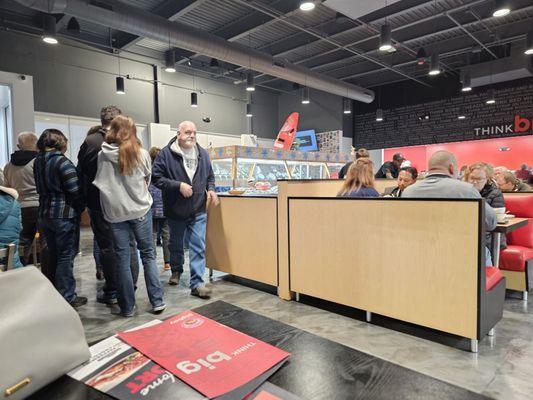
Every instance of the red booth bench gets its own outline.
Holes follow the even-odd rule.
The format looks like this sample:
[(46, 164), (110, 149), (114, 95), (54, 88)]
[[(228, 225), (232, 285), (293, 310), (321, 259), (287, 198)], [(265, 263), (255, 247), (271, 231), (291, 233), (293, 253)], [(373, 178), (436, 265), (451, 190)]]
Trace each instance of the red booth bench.
[(528, 282), (528, 265), (533, 264), (533, 194), (517, 193), (504, 194), (506, 210), (517, 217), (529, 219), (527, 225), (507, 234), (507, 248), (500, 252), (500, 267), (506, 279), (507, 289), (517, 290), (523, 292), (523, 299), (527, 300), (528, 291), (529, 287)]

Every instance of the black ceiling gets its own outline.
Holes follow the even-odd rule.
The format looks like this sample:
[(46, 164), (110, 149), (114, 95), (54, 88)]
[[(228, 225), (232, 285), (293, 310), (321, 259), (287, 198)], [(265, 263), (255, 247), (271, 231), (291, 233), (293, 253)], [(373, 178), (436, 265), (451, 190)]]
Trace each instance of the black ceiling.
[[(418, 81), (431, 85), (432, 81), (427, 75), (428, 65), (417, 65), (416, 53), (422, 45), (428, 53), (439, 52), (444, 72), (449, 76), (458, 76), (458, 70), (469, 62), (475, 63), (508, 56), (512, 48), (524, 46), (526, 32), (533, 27), (533, 0), (513, 0), (511, 13), (501, 18), (492, 17), (492, 0), (402, 0), (356, 19), (351, 19), (318, 2), (316, 8), (308, 13), (298, 9), (299, 0), (131, 0), (127, 3), (172, 20), (176, 20), (203, 29), (230, 41), (242, 44), (339, 79), (366, 87), (373, 87), (406, 80)], [(68, 15), (56, 15), (59, 34), (109, 52), (129, 52), (154, 58), (163, 63), (168, 44), (138, 37), (125, 32), (114, 31), (93, 21), (80, 21), (81, 31), (75, 34), (67, 31)], [(0, 0), (0, 28), (40, 35), (42, 31), (43, 14), (20, 5), (13, 0)], [(210, 65), (210, 58), (181, 49), (176, 49), (178, 65), (204, 71), (220, 79), (235, 81), (242, 80), (245, 69), (226, 63), (214, 67)], [(378, 51), (379, 29), (386, 21), (391, 24), (396, 51), (387, 55)], [(277, 90), (294, 90), (292, 83), (256, 72), (256, 83)], [(108, 0), (99, 0), (100, 3), (113, 3)]]

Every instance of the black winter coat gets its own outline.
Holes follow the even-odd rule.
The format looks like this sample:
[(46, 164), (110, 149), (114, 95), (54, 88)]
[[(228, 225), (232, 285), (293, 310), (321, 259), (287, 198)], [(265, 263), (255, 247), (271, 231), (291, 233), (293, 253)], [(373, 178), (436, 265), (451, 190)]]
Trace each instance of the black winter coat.
[[(485, 200), (487, 204), (493, 208), (498, 208), (505, 207), (504, 197), (501, 191), (493, 181), (488, 181), (486, 185), (483, 188), (480, 193)], [(487, 233), (486, 237), (486, 241), (487, 245), (490, 245), (491, 253), (493, 248), (492, 243), (492, 233)], [(500, 245), (500, 249), (504, 249), (507, 247), (506, 243), (506, 239), (505, 235), (502, 235)]]

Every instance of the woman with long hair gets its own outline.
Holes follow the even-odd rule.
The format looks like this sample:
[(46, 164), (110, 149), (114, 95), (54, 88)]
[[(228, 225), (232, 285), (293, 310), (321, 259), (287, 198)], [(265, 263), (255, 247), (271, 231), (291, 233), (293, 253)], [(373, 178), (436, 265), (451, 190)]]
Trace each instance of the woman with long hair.
[(379, 197), (379, 193), (375, 190), (374, 185), (373, 162), (367, 157), (357, 159), (349, 168), (347, 175), (342, 187), (337, 196), (340, 197)]
[(114, 239), (114, 247), (117, 260), (118, 302), (121, 316), (130, 317), (135, 314), (135, 297), (134, 278), (131, 271), (130, 234), (135, 237), (142, 262), (148, 295), (154, 313), (161, 313), (166, 307), (163, 298), (163, 292), (159, 279), (152, 239), (152, 223), (151, 212), (152, 198), (148, 190), (151, 176), (151, 161), (148, 152), (142, 148), (136, 132), (136, 126), (131, 118), (119, 115), (112, 121), (98, 157), (98, 168), (94, 184), (100, 191), (100, 200), (104, 217), (110, 224)]

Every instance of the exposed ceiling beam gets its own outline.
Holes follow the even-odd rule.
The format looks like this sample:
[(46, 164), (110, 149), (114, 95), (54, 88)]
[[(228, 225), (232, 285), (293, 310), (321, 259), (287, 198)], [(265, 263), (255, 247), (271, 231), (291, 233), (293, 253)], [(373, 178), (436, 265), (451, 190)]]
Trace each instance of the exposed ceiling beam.
[(490, 54), (496, 59), (499, 57), (486, 46), (464, 26), (452, 16), (448, 13), (444, 13), (444, 15), (450, 19), (459, 28), (466, 34), (476, 42)]
[[(431, 0), (425, 2), (399, 11), (377, 19), (369, 21), (365, 21), (362, 19), (366, 24), (377, 24), (381, 23), (387, 19), (391, 19), (404, 14), (407, 12), (415, 12), (427, 7), (434, 2)], [(336, 39), (342, 36), (353, 32), (357, 30), (366, 30), (367, 28), (365, 25), (360, 23), (350, 28), (328, 36), (329, 39)], [(302, 51), (306, 44), (292, 47), (276, 53), (272, 55), (281, 57), (296, 51)], [(456, 10), (464, 9), (492, 0), (478, 0), (467, 5), (463, 5), (453, 9)], [(309, 42), (308, 44), (311, 45), (321, 40), (320, 38)], [(380, 36), (378, 35), (372, 35), (371, 38), (365, 38), (364, 40), (374, 39)], [(396, 28), (396, 29), (400, 29), (404, 26)], [(435, 18), (433, 16), (428, 19)]]
[[(521, 21), (513, 21), (507, 24), (504, 24), (498, 27), (504, 29), (508, 36), (514, 39), (513, 40), (521, 35), (525, 35), (530, 25), (530, 20), (525, 19)], [(464, 36), (457, 37), (441, 42), (439, 42), (438, 47), (440, 55), (444, 54), (444, 52), (455, 51), (458, 49), (472, 49), (474, 44), (475, 43), (468, 43), (465, 47)], [(507, 39), (503, 38), (500, 40), (493, 40), (485, 44), (488, 48), (499, 44), (503, 44)], [(430, 34), (409, 40), (408, 43), (413, 42), (420, 42), (432, 36), (431, 34)], [(449, 33), (450, 31), (459, 29), (458, 27), (454, 27), (437, 33)], [(470, 27), (481, 22), (477, 20), (463, 26)], [(529, 6), (515, 11), (520, 11), (533, 10), (533, 6)], [(459, 45), (452, 49), (450, 48), (449, 43), (452, 43), (456, 41)], [(337, 79), (349, 79), (354, 76), (349, 75), (347, 76), (341, 76)], [(329, 73), (340, 70), (338, 69), (325, 71), (323, 73)], [(489, 17), (481, 21), (486, 21), (492, 17)], [(412, 63), (417, 62), (413, 58)]]
[(272, 16), (286, 24), (302, 31), (306, 32), (311, 35), (321, 39), (331, 44), (355, 54), (361, 55), (361, 57), (368, 59), (376, 64), (389, 69), (394, 72), (405, 77), (425, 86), (431, 86), (426, 83), (403, 72), (395, 69), (382, 62), (371, 57), (363, 54), (359, 51), (352, 48), (348, 48), (337, 42), (314, 31), (289, 21), (277, 15), (273, 11), (266, 9), (266, 7), (257, 5), (256, 3), (249, 3), (244, 0), (233, 0), (235, 1), (248, 6)]
[[(239, 18), (238, 18), (230, 23), (211, 32), (212, 33), (229, 41), (237, 41), (242, 38), (250, 35), (259, 29), (271, 23), (277, 21), (273, 17), (256, 10), (255, 10)], [(288, 17), (299, 11), (299, 0), (275, 0), (271, 5), (271, 6), (275, 5), (277, 10), (285, 16)], [(186, 60), (182, 60), (177, 63), (182, 65)], [(191, 57), (196, 57), (201, 56), (201, 54), (196, 54)]]
[[(400, 25), (392, 29), (392, 33), (402, 31), (414, 26), (428, 22), (436, 18), (442, 17), (442, 13), (438, 13), (427, 17), (418, 19), (410, 23)], [(302, 64), (315, 59), (319, 57), (323, 57), (334, 53), (344, 53), (340, 48), (335, 48), (330, 50), (309, 56), (294, 62), (296, 64)], [(369, 42), (373, 42), (379, 38), (380, 34), (374, 34), (369, 37), (346, 44), (347, 47), (356, 46), (363, 46)], [(477, 0), (467, 5), (463, 5), (449, 9), (448, 12), (458, 12), (489, 1), (490, 0)], [(428, 3), (424, 3), (387, 16), (387, 18), (393, 18), (406, 12), (411, 12), (416, 11), (423, 7), (427, 7)], [(283, 56), (298, 51), (302, 50), (305, 46), (296, 46), (282, 52), (274, 54), (275, 57)], [(362, 24), (355, 27), (339, 33), (338, 36), (361, 28), (365, 26)], [(338, 60), (328, 62), (328, 64), (337, 62), (341, 62), (346, 59), (345, 55), (339, 54)], [(372, 23), (376, 23), (382, 20), (385, 20), (385, 16), (379, 20), (369, 21)], [(320, 68), (323, 64), (319, 64), (309, 68)], [(354, 60), (359, 58), (356, 54), (349, 59)], [(393, 41), (401, 44), (408, 43), (408, 41), (396, 42), (393, 37)], [(255, 77), (262, 77), (262, 74)], [(334, 37), (338, 35), (333, 35), (329, 37)], [(370, 50), (368, 53), (372, 53)]]
[[(460, 30), (464, 32), (466, 28), (470, 28), (477, 25), (485, 27), (484, 23), (494, 18), (491, 14), (489, 17), (482, 19), (474, 18), (471, 22), (464, 24), (460, 27), (455, 24), (448, 28), (436, 31), (420, 36), (413, 37), (402, 42), (403, 45), (412, 45), (416, 47), (420, 45), (424, 41), (438, 35), (446, 34)], [(322, 70), (324, 67), (331, 66), (341, 63), (356, 62), (350, 66), (355, 66), (368, 65), (368, 63), (361, 59), (357, 54), (350, 57), (346, 57), (339, 54), (339, 57), (331, 61), (318, 64), (309, 68), (313, 70), (320, 70), (320, 72), (329, 74), (347, 68), (346, 65), (342, 65), (337, 68)], [(372, 39), (373, 38), (367, 38), (356, 42), (348, 44), (347, 46), (356, 45), (360, 45)], [(533, 9), (532, 5), (511, 11), (514, 13)], [(422, 22), (422, 19), (411, 24), (407, 24), (398, 28), (398, 30), (410, 27)], [(315, 56), (293, 62), (296, 64), (302, 64), (318, 56)], [(425, 19), (429, 20), (436, 17), (446, 16), (446, 13), (441, 13)], [(510, 23), (502, 25), (498, 28), (512, 26), (517, 22), (513, 20)], [(327, 52), (320, 55), (322, 57), (325, 55), (332, 54), (338, 51), (337, 48), (335, 51)], [(367, 54), (373, 54), (378, 52), (374, 49), (365, 53)], [(276, 79), (269, 78), (261, 83), (267, 83)], [(342, 76), (338, 79), (349, 79), (351, 78)], [(376, 68), (375, 71), (381, 71), (385, 68)], [(437, 42), (434, 46), (438, 47), (440, 46)], [(257, 75), (256, 79), (260, 77), (264, 75)], [(480, 44), (477, 39), (475, 43)], [(394, 64), (395, 68), (399, 65)], [(471, 48), (473, 43), (468, 47)], [(412, 61), (415, 62), (414, 58)]]
[[(447, 40), (449, 42), (444, 50), (440, 53), (440, 57), (444, 59), (459, 57), (471, 53), (473, 47), (469, 46), (465, 47), (462, 38), (455, 38)], [(386, 71), (383, 67), (379, 69), (373, 69), (359, 72), (338, 78), (346, 81), (353, 80), (366, 76), (372, 75)], [(517, 32), (509, 32), (513, 35), (511, 36), (503, 38), (491, 43), (487, 43), (488, 47), (521, 41), (525, 38), (525, 34), (514, 34)], [(407, 60), (394, 65), (397, 67), (404, 67), (415, 64), (417, 60)], [(428, 73), (426, 69), (423, 73), (424, 74)]]

